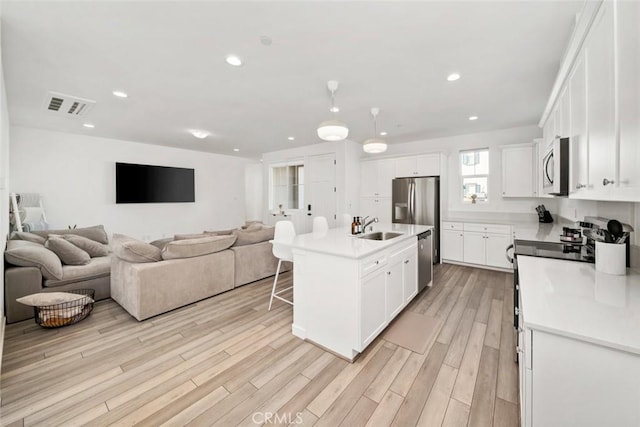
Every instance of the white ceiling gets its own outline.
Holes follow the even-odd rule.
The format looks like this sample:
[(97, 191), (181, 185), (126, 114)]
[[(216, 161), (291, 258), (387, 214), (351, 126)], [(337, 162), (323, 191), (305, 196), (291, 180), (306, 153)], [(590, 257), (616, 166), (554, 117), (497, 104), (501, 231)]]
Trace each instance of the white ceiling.
[[(258, 158), (264, 152), (321, 142), (315, 132), (318, 123), (331, 118), (326, 81), (336, 78), (340, 83), (335, 102), (341, 109), (337, 117), (349, 124), (351, 140), (361, 142), (373, 134), (370, 107), (379, 107), (378, 130), (388, 130), (387, 142), (396, 143), (526, 125), (536, 124), (544, 108), (582, 1), (362, 2), (147, 2), (38, 2), (21, 0), (2, 3), (2, 51), (10, 115), (12, 124)], [(51, 90), (98, 101), (86, 117), (71, 119), (49, 115), (44, 108), (46, 93)], [(238, 54), (245, 65), (235, 69), (224, 62), (227, 54)], [(201, 141), (186, 132), (193, 128), (209, 130), (213, 135)], [(456, 82), (446, 82), (447, 74), (458, 71), (463, 77)], [(115, 98), (111, 93), (118, 88), (130, 94), (128, 99)], [(260, 43), (260, 36), (269, 36), (273, 42), (267, 47)], [(86, 121), (96, 125), (92, 131), (81, 126)], [(472, 114), (481, 118), (473, 123), (467, 119)]]

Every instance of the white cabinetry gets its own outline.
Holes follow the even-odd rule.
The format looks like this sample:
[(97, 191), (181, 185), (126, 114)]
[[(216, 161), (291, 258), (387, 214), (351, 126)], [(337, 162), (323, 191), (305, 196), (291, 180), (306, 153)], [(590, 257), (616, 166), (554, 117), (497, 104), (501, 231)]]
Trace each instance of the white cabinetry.
[(511, 225), (443, 222), (441, 234), (442, 238), (442, 257), (443, 261), (461, 262), (474, 265), (507, 269), (513, 268), (505, 256), (507, 246), (512, 242)]
[(427, 155), (422, 155), (404, 158), (395, 159), (395, 177), (435, 176), (440, 175), (440, 154), (429, 154)]
[(363, 216), (378, 217), (380, 223), (392, 223), (391, 206), (391, 198), (373, 197), (362, 197), (360, 203), (360, 211)]
[(380, 159), (382, 160), (364, 161), (361, 164), (361, 197), (391, 197), (392, 181), (395, 177), (395, 163), (393, 159)]
[(442, 222), (441, 233), (441, 257), (443, 261), (450, 261), (463, 262), (463, 223)]
[(597, 189), (602, 189), (606, 180), (615, 181), (615, 95), (614, 24), (613, 2), (609, 1), (604, 1), (586, 40), (585, 54), (587, 59), (587, 74), (589, 149), (589, 182)]
[(389, 265), (386, 273), (387, 277), (386, 288), (386, 319), (392, 319), (401, 311), (405, 304), (403, 280), (403, 260), (401, 254), (391, 255), (389, 261)]
[(502, 197), (537, 197), (537, 163), (536, 158), (537, 154), (535, 144), (520, 144), (502, 147)]
[(570, 135), (570, 175), (569, 192), (572, 193), (586, 189), (589, 183), (588, 178), (588, 148), (587, 121), (586, 78), (586, 67), (584, 57), (583, 53), (577, 59), (569, 78), (570, 110), (570, 132), (562, 136)]
[(407, 304), (418, 294), (418, 257), (417, 252), (410, 249), (411, 250), (406, 251), (402, 259), (402, 276), (404, 293), (403, 291), (404, 304)]
[(377, 270), (367, 275), (362, 279), (361, 288), (361, 305), (362, 309), (361, 314), (361, 341), (362, 348), (366, 347), (386, 326), (386, 308), (385, 304), (386, 280), (386, 272), (382, 267)]

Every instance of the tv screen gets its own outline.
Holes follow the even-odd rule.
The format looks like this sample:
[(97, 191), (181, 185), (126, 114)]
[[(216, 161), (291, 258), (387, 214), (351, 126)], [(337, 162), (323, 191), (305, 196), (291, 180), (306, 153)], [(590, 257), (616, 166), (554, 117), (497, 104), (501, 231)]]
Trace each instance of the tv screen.
[(195, 202), (194, 175), (194, 169), (122, 163), (116, 163), (116, 203), (156, 203)]

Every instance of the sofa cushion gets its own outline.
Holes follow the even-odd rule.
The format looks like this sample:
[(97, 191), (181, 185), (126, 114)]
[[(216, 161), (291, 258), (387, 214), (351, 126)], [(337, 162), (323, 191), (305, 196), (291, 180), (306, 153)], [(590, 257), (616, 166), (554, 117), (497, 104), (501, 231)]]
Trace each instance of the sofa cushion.
[(203, 233), (206, 235), (232, 235), (234, 230), (236, 229), (230, 229), (226, 230), (208, 231), (205, 230)]
[(263, 224), (262, 221), (256, 220), (247, 220), (246, 222), (245, 220), (245, 225), (241, 226), (241, 229), (248, 230), (256, 230), (262, 228)]
[(64, 235), (50, 235), (50, 237), (56, 236), (61, 238), (71, 243), (75, 246), (79, 248), (88, 253), (90, 257), (103, 257), (109, 255), (109, 246), (90, 239), (79, 235), (71, 234)]
[(202, 238), (207, 237), (207, 235), (203, 233), (199, 234), (178, 234), (174, 235), (174, 239), (175, 241), (182, 240), (188, 240)]
[(53, 252), (42, 245), (28, 241), (18, 240), (11, 240), (7, 242), (7, 249), (5, 252), (5, 260), (10, 264), (25, 267), (35, 267), (39, 268), (43, 277), (49, 279), (61, 279), (63, 275), (62, 267), (62, 263), (59, 257)]
[(89, 254), (72, 243), (67, 241), (64, 239), (55, 235), (50, 235), (49, 239), (45, 242), (45, 247), (55, 253), (65, 265), (84, 265), (89, 263), (91, 258)]
[(237, 236), (237, 239), (234, 246), (240, 246), (253, 244), (270, 240), (274, 239), (274, 233), (275, 227), (261, 227), (260, 229), (251, 231), (247, 230), (234, 230), (233, 234)]
[(29, 295), (16, 299), (16, 301), (22, 304), (32, 306), (47, 306), (82, 300), (84, 304), (92, 303), (94, 300), (88, 296), (80, 294), (63, 292), (43, 292)]
[(89, 263), (85, 265), (68, 265), (62, 266), (62, 270), (63, 274), (61, 279), (49, 279), (44, 281), (43, 285), (46, 287), (55, 287), (92, 279), (102, 277), (106, 277), (110, 275), (111, 261), (111, 257), (107, 256), (105, 257), (99, 257), (91, 258)]
[(172, 237), (167, 237), (169, 238), (164, 238), (160, 239), (150, 242), (150, 244), (157, 247), (161, 250), (170, 242), (174, 240), (174, 238)]
[(103, 225), (96, 225), (96, 226), (80, 228), (71, 229), (51, 230), (35, 230), (31, 232), (47, 239), (50, 234), (62, 235), (71, 234), (82, 236), (100, 243), (107, 244), (109, 243), (107, 234), (104, 229)]
[(43, 245), (45, 244), (46, 240), (44, 237), (29, 232), (25, 232), (13, 231), (10, 236), (10, 240), (22, 240), (40, 244)]
[(170, 259), (189, 258), (204, 255), (221, 251), (231, 247), (236, 240), (236, 236), (231, 235), (229, 236), (212, 236), (183, 240), (176, 240), (167, 244), (162, 252), (162, 258), (166, 260)]
[(137, 263), (156, 262), (162, 260), (161, 251), (158, 247), (131, 237), (119, 234), (113, 234), (113, 246), (114, 254), (119, 258), (130, 262)]

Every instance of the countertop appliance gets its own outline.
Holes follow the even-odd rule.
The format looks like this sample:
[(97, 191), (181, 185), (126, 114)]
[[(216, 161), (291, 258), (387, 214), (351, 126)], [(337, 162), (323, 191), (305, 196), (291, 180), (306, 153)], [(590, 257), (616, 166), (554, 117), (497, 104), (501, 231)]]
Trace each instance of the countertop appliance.
[(569, 184), (569, 138), (555, 138), (543, 156), (542, 167), (543, 193), (546, 194), (560, 196), (567, 196)]
[(419, 177), (417, 178), (398, 178), (393, 180), (392, 185), (392, 223), (430, 225), (434, 227), (432, 234), (432, 264), (440, 263), (440, 181), (439, 177)]
[(418, 292), (420, 292), (427, 287), (432, 285), (433, 273), (433, 262), (432, 233), (432, 229), (418, 235)]
[[(518, 343), (519, 317), (519, 281), (517, 261), (517, 255), (549, 258), (590, 263), (595, 263), (595, 259), (593, 250), (590, 246), (576, 243), (552, 242), (521, 240), (515, 239), (514, 244), (507, 246), (507, 259), (513, 264), (514, 280), (513, 304), (514, 306), (514, 342)], [(515, 361), (518, 361), (517, 345), (516, 347)], [(509, 251), (513, 249), (513, 257), (509, 257)]]

